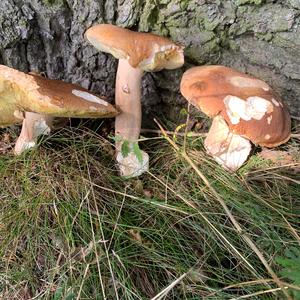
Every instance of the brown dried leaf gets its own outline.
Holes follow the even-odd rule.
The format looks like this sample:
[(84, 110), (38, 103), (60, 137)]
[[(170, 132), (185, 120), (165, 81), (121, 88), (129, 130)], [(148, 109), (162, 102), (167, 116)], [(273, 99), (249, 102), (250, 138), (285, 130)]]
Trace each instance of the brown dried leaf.
[(136, 241), (140, 243), (142, 243), (142, 238), (140, 232), (136, 230), (132, 229), (131, 228), (128, 232), (130, 237), (134, 239)]
[(152, 191), (148, 189), (144, 189), (143, 192), (144, 196), (148, 198), (152, 198), (153, 196), (153, 195)]
[(264, 159), (272, 161), (275, 164), (280, 166), (285, 165), (296, 163), (294, 158), (289, 152), (276, 150), (264, 149), (263, 151), (259, 153), (259, 156)]

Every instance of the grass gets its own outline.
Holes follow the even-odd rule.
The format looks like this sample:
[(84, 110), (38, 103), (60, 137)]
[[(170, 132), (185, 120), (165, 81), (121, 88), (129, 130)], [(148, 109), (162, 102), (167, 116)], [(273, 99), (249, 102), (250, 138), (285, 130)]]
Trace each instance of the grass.
[[(126, 180), (118, 177), (111, 144), (95, 132), (106, 131), (106, 122), (96, 131), (83, 126), (62, 129), (42, 142), (38, 150), (29, 152), (20, 157), (14, 157), (10, 153), (0, 156), (0, 258), (0, 299), (187, 299), (285, 299), (284, 291), (293, 299), (300, 299), (297, 273), (300, 269), (298, 253), (300, 238), (300, 176), (295, 169), (285, 166), (273, 166), (255, 154), (236, 174), (229, 174), (203, 152), (203, 138), (186, 138), (186, 155), (208, 180), (210, 187), (206, 185), (182, 153), (184, 137), (176, 137), (177, 152), (165, 138), (150, 138), (141, 145), (151, 156), (151, 171), (137, 179)], [(270, 267), (280, 279), (281, 287), (274, 280), (258, 256), (244, 239), (245, 234), (250, 238)], [(283, 149), (299, 149), (299, 141), (293, 138)], [(231, 220), (230, 213), (243, 230), (238, 233)], [(230, 210), (228, 215), (220, 203), (218, 196)]]

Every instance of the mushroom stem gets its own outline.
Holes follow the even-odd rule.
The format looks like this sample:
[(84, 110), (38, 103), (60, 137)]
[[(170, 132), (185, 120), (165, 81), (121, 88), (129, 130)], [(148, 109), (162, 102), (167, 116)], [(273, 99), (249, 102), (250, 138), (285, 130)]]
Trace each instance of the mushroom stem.
[(246, 160), (251, 150), (251, 144), (249, 140), (231, 132), (225, 120), (220, 116), (216, 116), (213, 120), (212, 124), (204, 143), (206, 149), (209, 154), (213, 156), (216, 161), (226, 169), (231, 171), (235, 171), (242, 166), (242, 165)]
[(116, 91), (115, 96), (116, 106), (120, 108), (121, 113), (116, 117), (115, 128), (115, 133), (117, 137), (121, 137), (121, 142), (118, 141), (116, 144), (117, 150), (121, 150), (122, 141), (126, 140), (130, 142), (136, 142), (139, 138), (141, 127), (142, 112), (141, 109), (141, 82), (143, 71), (137, 68), (133, 68), (127, 61), (126, 59), (120, 59), (119, 61), (116, 79)]
[[(115, 128), (117, 156), (117, 160), (119, 164), (120, 172), (122, 176), (135, 177), (140, 175), (148, 170), (149, 159), (148, 154), (141, 150), (141, 155), (142, 159), (139, 160), (137, 156), (134, 152), (133, 146), (138, 140), (140, 135), (142, 115), (141, 104), (141, 82), (143, 71), (138, 68), (134, 68), (128, 63), (126, 59), (119, 59), (119, 62), (116, 79), (116, 87), (115, 98), (116, 106), (120, 109), (121, 113), (116, 117)], [(124, 141), (129, 142), (129, 154), (124, 157), (122, 153), (122, 146)]]
[(45, 134), (49, 134), (51, 129), (50, 128), (52, 124), (53, 118), (52, 116), (29, 112), (25, 112), (25, 117), (22, 124), (22, 129), (20, 135), (17, 140), (15, 145), (14, 152), (16, 155), (20, 155), (23, 152), (35, 146), (37, 141), (38, 136)]

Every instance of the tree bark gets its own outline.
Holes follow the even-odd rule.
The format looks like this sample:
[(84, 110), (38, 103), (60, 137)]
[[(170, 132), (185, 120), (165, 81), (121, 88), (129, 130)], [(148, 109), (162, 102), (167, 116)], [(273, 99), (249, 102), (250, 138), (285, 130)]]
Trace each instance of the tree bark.
[(84, 40), (83, 35), (86, 29), (97, 23), (110, 23), (141, 31), (152, 32), (169, 37), (185, 46), (186, 63), (184, 67), (178, 70), (146, 74), (143, 79), (143, 109), (145, 113), (163, 113), (174, 117), (186, 102), (179, 92), (179, 84), (182, 72), (193, 65), (210, 64), (223, 64), (251, 74), (264, 80), (280, 93), (289, 106), (291, 113), (296, 116), (300, 115), (300, 0), (105, 0), (0, 0), (0, 63), (25, 71), (33, 71), (43, 73), (48, 77), (79, 84), (100, 94), (107, 96), (113, 102), (117, 61), (110, 55), (100, 53)]

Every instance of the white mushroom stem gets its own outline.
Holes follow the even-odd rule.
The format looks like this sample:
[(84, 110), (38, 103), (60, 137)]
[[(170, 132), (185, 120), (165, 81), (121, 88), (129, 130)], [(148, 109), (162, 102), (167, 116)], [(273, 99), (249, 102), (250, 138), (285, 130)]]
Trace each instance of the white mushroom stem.
[(16, 155), (20, 155), (23, 152), (35, 146), (37, 142), (37, 138), (41, 135), (50, 133), (53, 117), (47, 115), (37, 114), (39, 113), (26, 112), (25, 117), (23, 121), (22, 128), (20, 135), (17, 140), (15, 145), (14, 152)]
[[(139, 175), (148, 170), (149, 158), (146, 152), (141, 151), (143, 160), (139, 161), (137, 157), (133, 152), (133, 144), (137, 142), (140, 136), (142, 115), (141, 104), (141, 82), (143, 71), (137, 68), (133, 68), (127, 61), (126, 59), (120, 59), (119, 62), (116, 79), (116, 87), (115, 98), (116, 106), (120, 109), (121, 113), (116, 117), (115, 128), (117, 156), (117, 160), (119, 164), (120, 171), (122, 176), (134, 177)], [(128, 141), (129, 145), (130, 153), (124, 157), (122, 153), (122, 145), (124, 141)]]
[(251, 150), (251, 145), (250, 141), (242, 137), (231, 132), (230, 131), (225, 121), (221, 116), (218, 116), (213, 119), (212, 125), (205, 140), (204, 144), (206, 149), (209, 154), (213, 156), (216, 161), (226, 169), (231, 171), (235, 171), (240, 168), (247, 158)]

